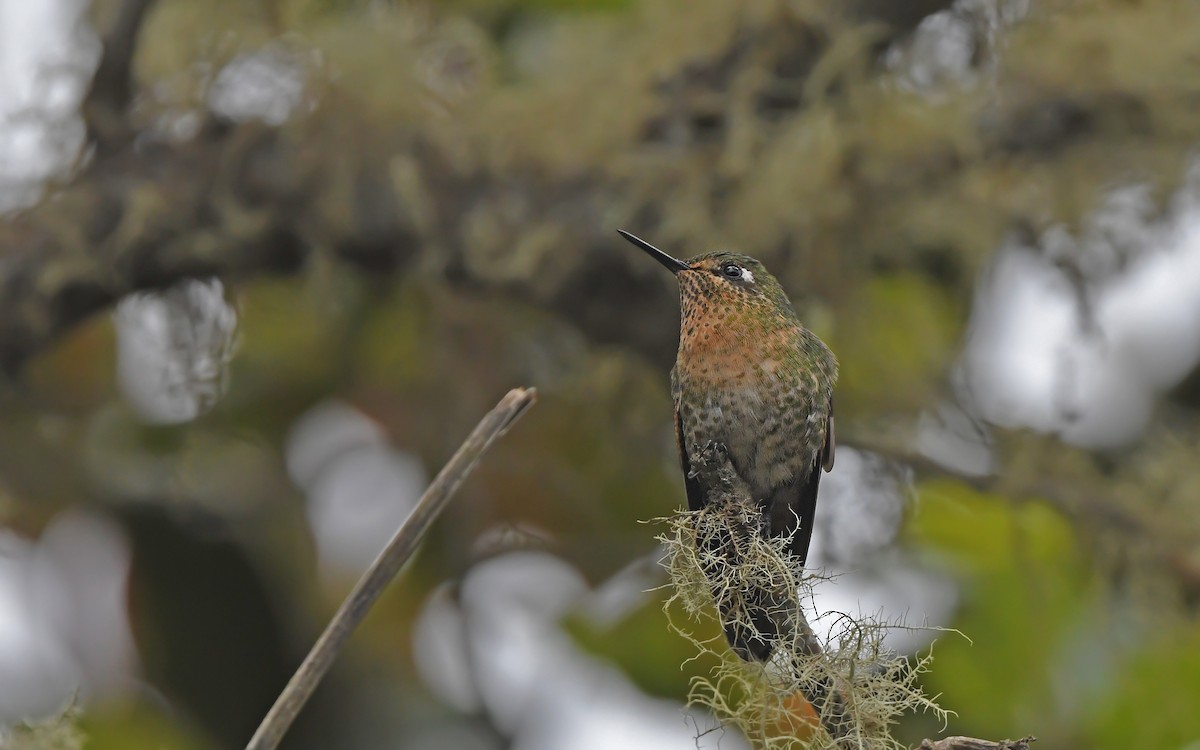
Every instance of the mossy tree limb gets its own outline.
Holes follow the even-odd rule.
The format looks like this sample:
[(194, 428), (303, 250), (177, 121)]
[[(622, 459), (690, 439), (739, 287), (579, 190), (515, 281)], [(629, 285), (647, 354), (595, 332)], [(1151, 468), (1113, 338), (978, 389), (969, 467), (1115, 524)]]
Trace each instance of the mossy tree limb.
[[(670, 619), (677, 601), (693, 621), (716, 617), (723, 629), (763, 630), (760, 617), (772, 618), (773, 657), (765, 664), (744, 661), (722, 643), (701, 642), (691, 635), (687, 624), (672, 619), (672, 627), (720, 661), (709, 677), (694, 678), (689, 698), (740, 729), (756, 747), (770, 748), (902, 750), (903, 746), (891, 735), (891, 728), (906, 711), (929, 711), (945, 719), (949, 714), (922, 692), (916, 678), (930, 668), (931, 655), (910, 659), (884, 649), (882, 639), (890, 625), (870, 619), (838, 615), (828, 643), (816, 635), (805, 612), (815, 577), (802, 571), (782, 539), (768, 539), (761, 533), (762, 515), (749, 490), (720, 445), (710, 444), (691, 452), (693, 469), (711, 489), (706, 508), (669, 519), (670, 531), (659, 538), (666, 544), (673, 592), (665, 607)], [(956, 736), (922, 742), (918, 750), (1028, 750), (1032, 738), (995, 742)]]
[[(668, 519), (669, 531), (659, 538), (666, 544), (672, 587), (666, 609), (673, 628), (719, 662), (709, 676), (694, 678), (688, 699), (713, 711), (720, 719), (738, 727), (758, 748), (862, 748), (903, 750), (891, 734), (891, 727), (902, 714), (914, 710), (946, 715), (918, 686), (917, 677), (928, 668), (929, 656), (911, 660), (882, 648), (885, 623), (838, 615), (827, 641), (817, 636), (801, 606), (810, 599), (814, 576), (805, 574), (787, 548), (787, 539), (769, 538), (760, 533), (762, 513), (721, 447), (709, 444), (693, 452), (693, 470), (704, 475), (711, 490), (706, 508)], [(737, 629), (771, 639), (771, 659), (765, 663), (743, 661), (721, 642), (703, 642), (691, 635), (689, 623), (716, 618), (723, 630)], [(687, 623), (674, 616), (677, 603), (688, 616)]]

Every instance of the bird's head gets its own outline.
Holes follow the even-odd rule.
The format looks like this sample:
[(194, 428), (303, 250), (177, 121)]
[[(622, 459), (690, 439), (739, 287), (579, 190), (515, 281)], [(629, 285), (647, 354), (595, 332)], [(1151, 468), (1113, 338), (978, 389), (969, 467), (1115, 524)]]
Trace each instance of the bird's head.
[(693, 257), (685, 261), (677, 259), (630, 233), (618, 230), (624, 238), (644, 251), (673, 273), (679, 281), (684, 309), (691, 304), (710, 305), (728, 305), (738, 308), (773, 308), (788, 316), (795, 315), (792, 306), (778, 281), (759, 261), (747, 255), (726, 251), (711, 252)]

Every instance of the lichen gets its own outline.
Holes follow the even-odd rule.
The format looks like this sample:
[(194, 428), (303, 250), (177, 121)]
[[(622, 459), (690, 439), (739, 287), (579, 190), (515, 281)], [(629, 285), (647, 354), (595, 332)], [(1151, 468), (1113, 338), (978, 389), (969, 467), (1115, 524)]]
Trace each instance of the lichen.
[[(756, 747), (765, 750), (827, 750), (853, 748), (864, 750), (901, 750), (904, 746), (890, 734), (902, 714), (928, 711), (944, 722), (950, 714), (922, 689), (919, 677), (931, 667), (932, 651), (911, 658), (885, 648), (884, 635), (895, 626), (876, 618), (831, 614), (821, 616), (833, 619), (827, 639), (818, 638), (806, 620), (803, 604), (812, 602), (813, 585), (824, 578), (801, 570), (787, 548), (787, 540), (747, 532), (757, 529), (759, 510), (750, 501), (727, 497), (703, 510), (660, 519), (667, 529), (657, 538), (665, 545), (670, 595), (664, 607), (672, 628), (695, 645), (697, 653), (717, 660), (709, 674), (693, 677), (688, 696), (689, 704), (710, 709), (724, 725), (737, 727)], [(722, 637), (703, 639), (695, 635), (701, 623), (718, 619), (718, 600), (727, 605), (752, 587), (770, 592), (771, 618), (782, 626), (768, 663), (746, 662), (727, 647)], [(753, 628), (742, 607), (726, 606), (721, 608), (742, 621), (719, 625)], [(714, 540), (728, 545), (715, 553)]]
[(77, 727), (78, 708), (72, 707), (57, 714), (44, 719), (33, 721), (23, 721), (7, 727), (0, 727), (0, 750), (81, 750), (85, 745), (85, 734)]

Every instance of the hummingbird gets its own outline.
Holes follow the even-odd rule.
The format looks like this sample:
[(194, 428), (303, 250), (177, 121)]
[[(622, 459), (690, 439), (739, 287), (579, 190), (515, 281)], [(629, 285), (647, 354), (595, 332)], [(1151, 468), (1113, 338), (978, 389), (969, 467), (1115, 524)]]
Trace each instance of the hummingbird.
[[(690, 511), (707, 508), (716, 488), (706, 486), (706, 473), (694, 471), (696, 457), (711, 446), (719, 446), (750, 493), (761, 515), (757, 532), (767, 537), (782, 537), (799, 567), (805, 564), (812, 535), (820, 474), (833, 468), (835, 443), (832, 397), (838, 374), (838, 362), (829, 347), (800, 321), (782, 286), (759, 261), (741, 253), (717, 251), (679, 260), (626, 231), (618, 232), (673, 273), (679, 282), (682, 315), (677, 356), (671, 375), (675, 430)], [(770, 611), (775, 600), (768, 589), (744, 591), (737, 602), (717, 597), (726, 638), (735, 652), (745, 660), (768, 661), (785, 624)], [(734, 550), (714, 550), (736, 564)]]

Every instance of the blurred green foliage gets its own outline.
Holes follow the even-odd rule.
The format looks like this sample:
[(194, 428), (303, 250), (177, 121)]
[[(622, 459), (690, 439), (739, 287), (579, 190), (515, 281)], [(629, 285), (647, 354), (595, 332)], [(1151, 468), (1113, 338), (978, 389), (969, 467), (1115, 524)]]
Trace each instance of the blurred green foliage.
[(1200, 736), (1200, 718), (1194, 708), (1200, 704), (1200, 681), (1195, 680), (1200, 671), (1200, 631), (1194, 625), (1189, 627), (1168, 627), (1162, 632), (1149, 633), (1140, 651), (1126, 664), (1121, 665), (1108, 683), (1105, 698), (1093, 711), (1086, 732), (1090, 745), (1105, 750), (1132, 746), (1190, 748)]
[(103, 712), (91, 712), (79, 726), (79, 730), (86, 739), (82, 746), (94, 750), (119, 750), (123, 748), (143, 748), (168, 747), (183, 750), (201, 750), (209, 745), (192, 728), (176, 718), (144, 705), (133, 705), (113, 706)]
[[(885, 414), (891, 411), (908, 412), (934, 400), (943, 374), (951, 363), (955, 342), (962, 339), (964, 315), (947, 300), (943, 290), (921, 277), (909, 275), (875, 278), (862, 286), (847, 306), (847, 315), (837, 319), (836, 337), (831, 344), (836, 347), (842, 374), (838, 384), (839, 413), (854, 418), (859, 414)], [(878, 377), (886, 371), (887, 378)]]
[(72, 710), (39, 721), (19, 723), (0, 732), (0, 747), (4, 750), (79, 750), (84, 747), (85, 736), (76, 725), (78, 717), (76, 710)]
[(1093, 595), (1093, 579), (1070, 525), (1059, 514), (1035, 503), (1013, 505), (1002, 498), (985, 496), (949, 481), (921, 485), (916, 511), (908, 530), (914, 544), (959, 579), (963, 599), (954, 625), (963, 635), (944, 635), (934, 647), (935, 667), (927, 679), (931, 692), (943, 694), (943, 707), (957, 712), (978, 736), (998, 737), (1011, 735), (1014, 726), (1035, 726), (1046, 741), (1055, 742), (1055, 723), (1063, 708), (1055, 692), (1062, 680), (1055, 673), (1068, 667), (1062, 658), (1083, 622)]

